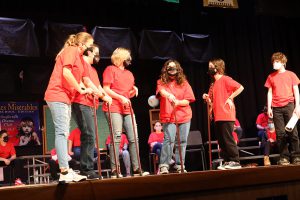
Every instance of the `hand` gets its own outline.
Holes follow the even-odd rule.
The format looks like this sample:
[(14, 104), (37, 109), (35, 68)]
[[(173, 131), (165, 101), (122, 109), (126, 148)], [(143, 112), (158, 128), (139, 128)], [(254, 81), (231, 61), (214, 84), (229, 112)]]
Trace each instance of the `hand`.
[(11, 161), (8, 159), (4, 159), (5, 164), (8, 165), (9, 165)]
[(298, 117), (299, 119), (300, 117), (300, 106), (296, 106), (294, 110), (294, 112)]
[(173, 94), (169, 93), (167, 97), (168, 100), (172, 103), (174, 103), (176, 99), (176, 98)]
[(207, 103), (211, 104), (211, 99), (210, 99), (208, 94), (204, 93), (202, 97), (206, 102)]
[(75, 155), (74, 154), (74, 152), (70, 151), (67, 153), (71, 156)]
[(268, 112), (267, 110), (269, 118), (273, 118), (273, 113), (271, 108), (268, 108)]
[(102, 100), (106, 102), (107, 103), (109, 104), (107, 105), (111, 105), (112, 103), (112, 98), (110, 96), (106, 95), (103, 97), (102, 96)]
[(130, 105), (130, 100), (123, 96), (121, 98), (121, 103), (126, 107)]
[(225, 103), (225, 105), (228, 104), (230, 109), (233, 109), (234, 108), (234, 104), (232, 99), (230, 98), (228, 98)]

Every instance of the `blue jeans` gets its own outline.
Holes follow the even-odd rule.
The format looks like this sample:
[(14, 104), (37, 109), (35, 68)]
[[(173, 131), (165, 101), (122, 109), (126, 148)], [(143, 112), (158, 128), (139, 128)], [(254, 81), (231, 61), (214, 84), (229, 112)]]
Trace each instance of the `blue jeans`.
[(159, 158), (160, 158), (162, 146), (162, 143), (158, 142), (153, 146), (152, 151), (152, 153), (155, 153), (158, 157)]
[(62, 168), (67, 168), (69, 167), (68, 162), (68, 142), (67, 142), (69, 134), (71, 114), (71, 105), (65, 104), (67, 103), (57, 102), (48, 102), (47, 100), (47, 103), (51, 112), (52, 117), (55, 129), (55, 146), (58, 158), (59, 167)]
[(95, 130), (94, 115), (93, 108), (88, 106), (76, 103), (73, 103), (72, 105), (73, 115), (74, 113), (74, 118), (81, 132), (80, 138), (81, 142), (80, 157), (80, 163), (81, 171), (93, 171), (94, 169), (94, 159), (95, 137)]
[[(174, 143), (176, 148), (175, 151), (175, 159), (176, 165), (181, 165), (179, 152), (178, 141), (176, 137), (176, 129), (176, 124), (172, 123), (166, 123), (163, 125), (164, 135), (164, 141), (162, 147), (160, 159), (160, 167), (169, 167), (169, 164), (171, 161), (173, 153), (174, 145)], [(187, 142), (188, 135), (190, 130), (190, 126), (191, 122), (189, 121), (190, 122), (179, 124), (179, 126), (180, 142), (183, 165), (184, 166), (186, 150)]]
[[(127, 114), (121, 115), (123, 114), (117, 113), (111, 113), (112, 125), (113, 134), (114, 134), (117, 162), (119, 163), (119, 149), (121, 138), (122, 129), (124, 128), (129, 142), (129, 150), (130, 156), (132, 163), (133, 169), (135, 172), (138, 168), (139, 169), (137, 152), (134, 135), (131, 115)], [(111, 166), (112, 171), (116, 169), (116, 166), (114, 156), (114, 152), (109, 150)], [(136, 131), (136, 135), (137, 147), (138, 145), (138, 136), (137, 127), (134, 127)], [(113, 149), (112, 144), (112, 138), (111, 140), (110, 149)], [(108, 114), (106, 111), (106, 118), (108, 121)], [(134, 116), (134, 123), (136, 126), (136, 121)]]

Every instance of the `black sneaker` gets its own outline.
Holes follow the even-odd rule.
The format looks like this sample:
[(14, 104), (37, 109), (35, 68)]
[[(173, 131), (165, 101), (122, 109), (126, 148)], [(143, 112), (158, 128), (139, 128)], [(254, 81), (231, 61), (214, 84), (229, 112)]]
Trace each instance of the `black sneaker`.
[(138, 169), (136, 170), (134, 170), (133, 175), (134, 177), (141, 176), (146, 176), (150, 175), (150, 173), (142, 170), (141, 171)]
[(88, 180), (96, 180), (103, 179), (103, 177), (97, 174), (93, 171), (89, 171), (87, 172), (82, 171), (81, 170), (80, 175), (82, 175), (86, 176)]

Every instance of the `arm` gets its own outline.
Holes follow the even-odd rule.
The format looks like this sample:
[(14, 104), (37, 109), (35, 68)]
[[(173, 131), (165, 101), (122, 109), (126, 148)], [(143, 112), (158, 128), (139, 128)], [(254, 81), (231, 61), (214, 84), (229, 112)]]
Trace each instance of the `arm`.
[(299, 90), (298, 85), (294, 85), (296, 86), (293, 86), (293, 90), (295, 101), (295, 107), (294, 112), (298, 115), (296, 116), (300, 117), (300, 112), (299, 97)]
[(99, 97), (100, 98), (104, 101), (108, 102), (110, 105), (112, 102), (112, 98), (106, 94), (102, 87), (101, 86), (100, 84), (98, 87), (93, 83), (89, 77), (83, 77), (83, 81), (86, 86), (92, 89), (93, 94)]
[(122, 102), (123, 105), (128, 105), (130, 104), (130, 100), (123, 96), (118, 94), (112, 90), (110, 88), (110, 84), (104, 84), (103, 87), (104, 91), (111, 97), (118, 100), (118, 101)]
[(268, 90), (267, 97), (267, 102), (268, 112), (268, 116), (271, 118), (273, 118), (273, 114), (271, 106), (272, 104), (272, 90), (271, 86)]
[(88, 92), (87, 91), (82, 89), (80, 86), (81, 85), (77, 82), (70, 69), (66, 67), (64, 67), (63, 70), (63, 76), (71, 86), (73, 86), (80, 94), (84, 94)]
[(68, 139), (68, 154), (70, 155), (74, 155), (73, 151), (72, 150), (73, 141)]
[(233, 99), (241, 93), (244, 89), (245, 88), (241, 85), (238, 89), (233, 92), (228, 98), (225, 103), (225, 105), (228, 104), (231, 110), (232, 107), (233, 108), (234, 105), (233, 100)]

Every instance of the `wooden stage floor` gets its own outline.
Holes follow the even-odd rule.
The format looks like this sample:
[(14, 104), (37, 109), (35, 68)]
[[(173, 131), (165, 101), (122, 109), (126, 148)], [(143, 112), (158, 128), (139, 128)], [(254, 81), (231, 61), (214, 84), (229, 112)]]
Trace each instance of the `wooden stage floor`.
[(77, 200), (110, 199), (197, 199), (223, 200), (225, 199), (236, 200), (254, 200), (252, 199), (266, 200), (277, 199), (300, 200), (300, 166), (276, 166), (266, 167), (246, 168), (234, 170), (215, 171), (217, 170), (207, 171), (191, 172), (183, 174), (155, 175), (144, 177), (137, 177), (88, 181), (76, 183), (71, 183), (62, 185), (52, 184), (31, 185), (3, 187), (0, 188), (0, 200), (56, 200), (73, 199)]

